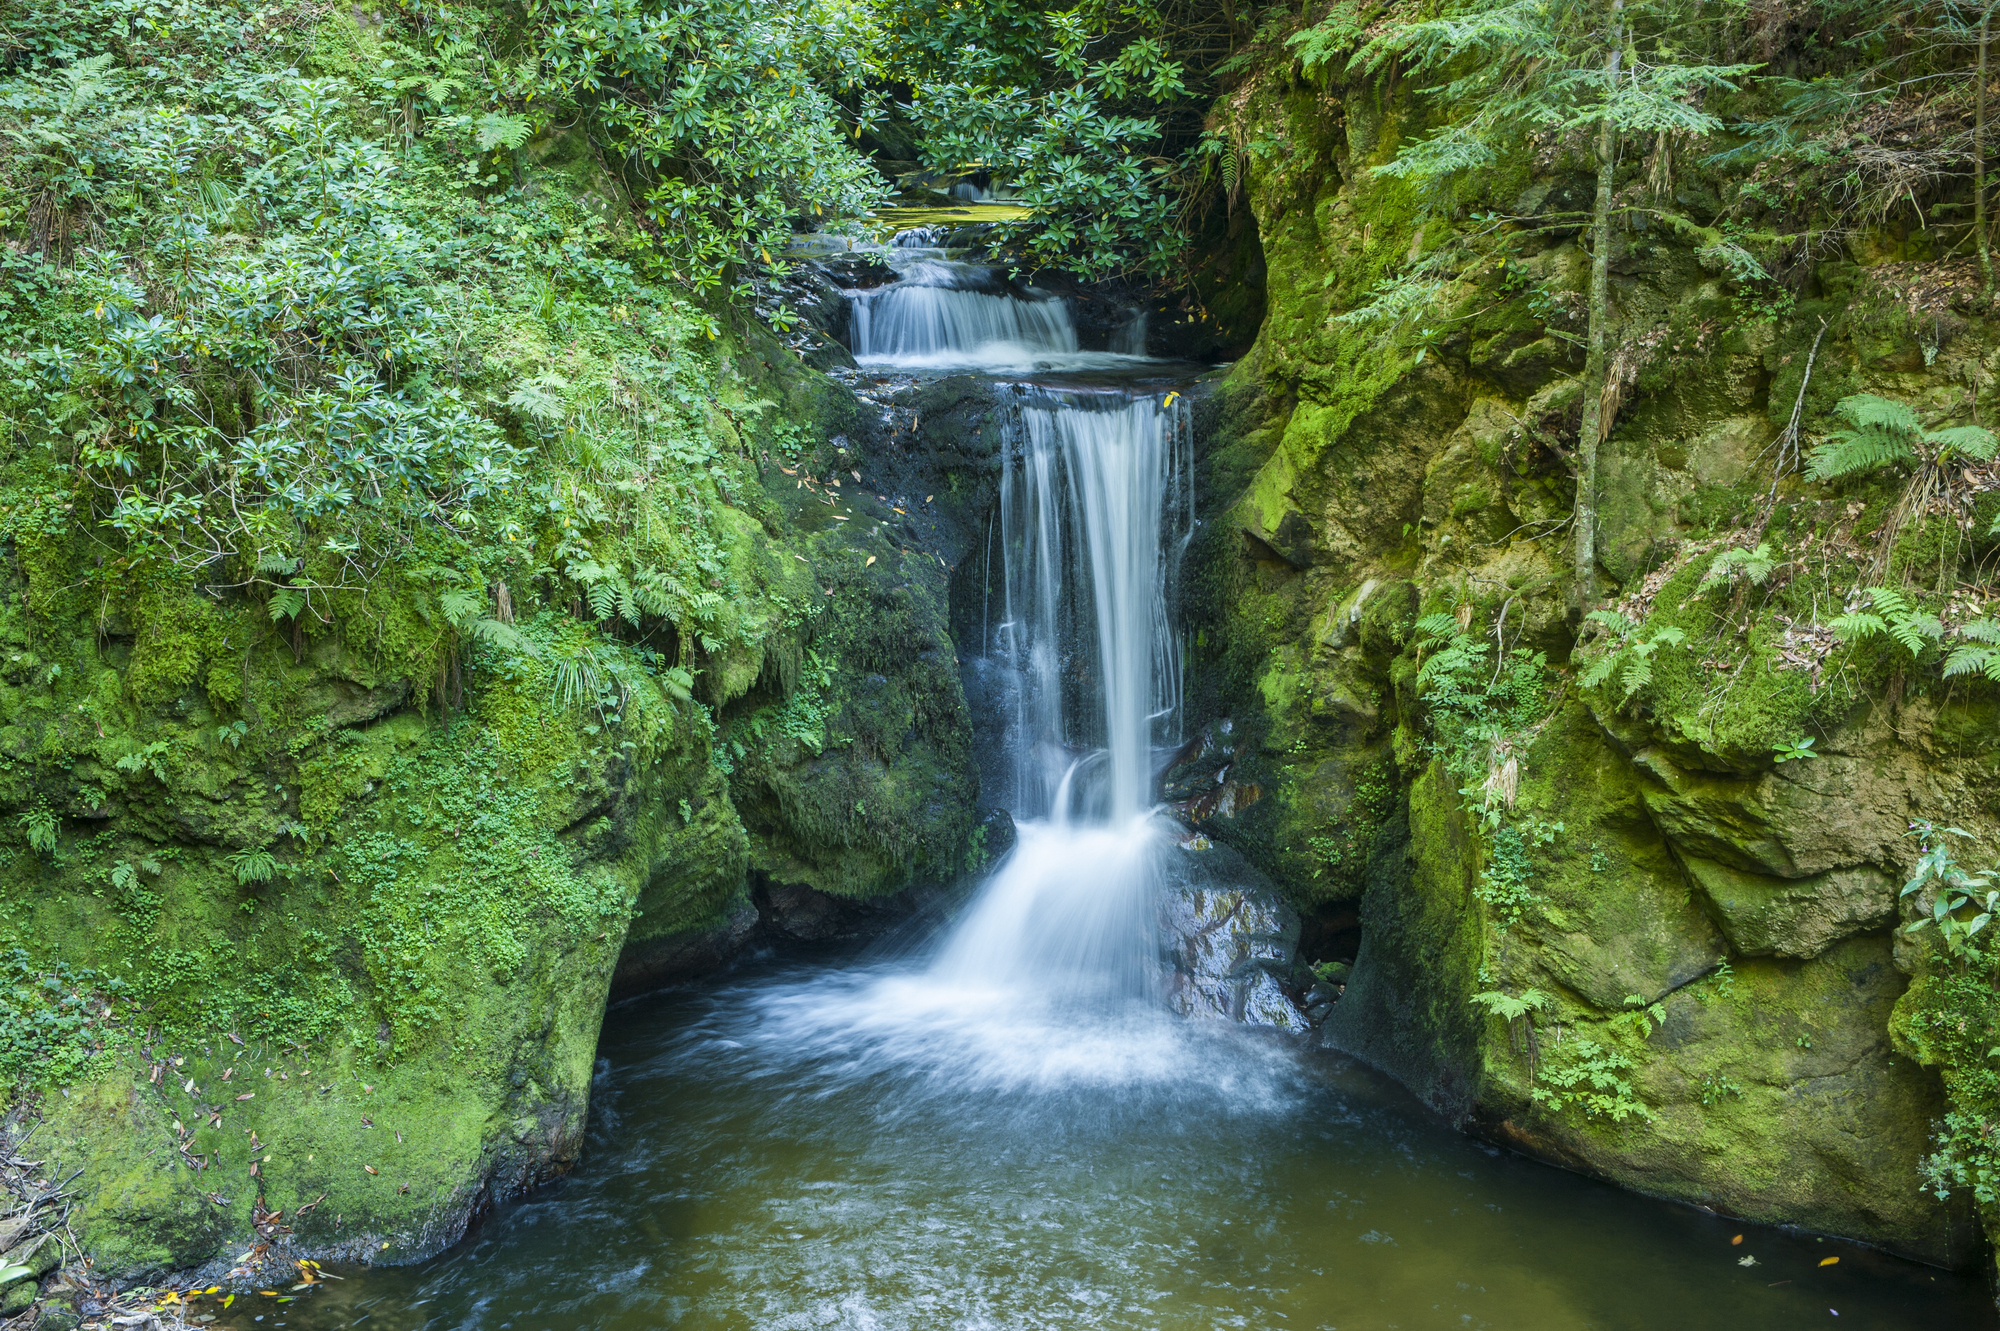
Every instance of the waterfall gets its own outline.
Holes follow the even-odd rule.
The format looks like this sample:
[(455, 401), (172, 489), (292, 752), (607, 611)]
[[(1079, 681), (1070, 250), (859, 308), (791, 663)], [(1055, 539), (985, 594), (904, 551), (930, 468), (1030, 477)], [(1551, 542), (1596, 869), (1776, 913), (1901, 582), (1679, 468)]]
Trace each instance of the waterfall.
[(1136, 311), (1129, 322), (1113, 332), (1110, 339), (1109, 350), (1114, 353), (1143, 357), (1147, 354), (1148, 326), (1148, 314), (1143, 308)]
[(1169, 615), (1169, 585), (1191, 531), (1191, 430), (1184, 401), (1168, 407), (1156, 394), (1059, 394), (1027, 389), (1008, 439), (1014, 462), (1000, 490), (1000, 614), (988, 652), (1012, 677), (1017, 846), (949, 936), (932, 969), (961, 982), (974, 976), (1009, 993), (1058, 1004), (1146, 997), (1158, 988), (1155, 894), (1175, 850), (1163, 822), (1151, 815), (1154, 749), (1177, 738), (1180, 667)]
[(910, 368), (1003, 366), (1077, 353), (1077, 334), (1066, 303), (1059, 299), (1024, 299), (998, 286), (987, 269), (930, 260), (905, 267), (896, 283), (880, 288), (849, 293), (852, 304), (851, 345), (857, 361), (864, 365), (891, 365)]
[(1184, 399), (1169, 409), (1154, 396), (1029, 393), (1007, 440), (1018, 461), (1003, 480), (1000, 497), (1001, 620), (987, 649), (1013, 674), (1015, 787), (1009, 794), (1017, 816), (1068, 820), (1077, 803), (1111, 822), (1136, 818), (1149, 802), (1152, 746), (1177, 740), (1179, 667), (1168, 617), (1167, 584), (1188, 533), (1188, 426)]

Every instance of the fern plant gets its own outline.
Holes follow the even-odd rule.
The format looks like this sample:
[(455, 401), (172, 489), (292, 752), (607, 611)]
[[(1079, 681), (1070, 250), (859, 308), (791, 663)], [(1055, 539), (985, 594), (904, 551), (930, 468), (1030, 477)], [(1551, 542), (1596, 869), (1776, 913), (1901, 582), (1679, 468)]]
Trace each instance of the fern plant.
[[(1808, 454), (1808, 478), (1831, 481), (1871, 472), (1890, 464), (1914, 463), (1914, 472), (1880, 533), (1876, 554), (1866, 576), (1879, 581), (1887, 569), (1903, 528), (1913, 517), (1929, 511), (1934, 501), (1946, 490), (1948, 478), (1968, 460), (1991, 461), (2000, 449), (2000, 437), (1979, 426), (1956, 426), (1933, 431), (1924, 426), (1914, 410), (1906, 404), (1869, 394), (1857, 394), (1841, 400), (1835, 411), (1850, 427), (1836, 432)], [(2000, 519), (1991, 530), (2000, 534)]]
[(1859, 642), (1884, 633), (1906, 650), (1913, 659), (1921, 656), (1931, 644), (1942, 639), (1946, 632), (1944, 624), (1935, 616), (1910, 603), (1902, 593), (1887, 587), (1870, 587), (1866, 593), (1874, 609), (1853, 611), (1835, 618), (1829, 626), (1846, 641)]
[(244, 886), (271, 881), (277, 874), (279, 866), (275, 856), (266, 848), (246, 848), (227, 856), (227, 862), (233, 870), (238, 884)]
[(2000, 683), (2000, 623), (1990, 619), (1978, 619), (1959, 626), (1955, 631), (1959, 640), (1943, 662), (1943, 674), (1947, 677), (1976, 674)]
[(1604, 626), (1610, 640), (1603, 653), (1592, 662), (1579, 679), (1580, 687), (1594, 688), (1616, 678), (1623, 691), (1621, 700), (1628, 700), (1653, 680), (1653, 658), (1660, 649), (1683, 644), (1687, 635), (1676, 626), (1664, 626), (1647, 638), (1637, 637), (1640, 625), (1616, 611), (1597, 610), (1585, 615), (1586, 620)]
[(1920, 450), (1928, 453), (1931, 466), (1946, 467), (1954, 454), (1990, 462), (2000, 442), (1992, 432), (1975, 425), (1928, 430), (1908, 404), (1870, 394), (1855, 394), (1841, 400), (1834, 411), (1849, 427), (1836, 432), (1808, 453), (1808, 477), (1818, 481), (1830, 481), (1879, 469), (1887, 464), (1916, 461)]
[(1760, 542), (1753, 550), (1736, 547), (1722, 551), (1712, 560), (1696, 588), (1697, 596), (1720, 586), (1735, 585), (1761, 586), (1768, 582), (1776, 566), (1776, 560), (1768, 542)]
[(1530, 1091), (1533, 1102), (1556, 1113), (1571, 1109), (1581, 1110), (1587, 1119), (1605, 1118), (1621, 1124), (1629, 1120), (1651, 1121), (1654, 1116), (1638, 1097), (1627, 1075), (1634, 1066), (1626, 1056), (1586, 1038), (1577, 1038), (1569, 1044), (1560, 1063), (1544, 1064), (1537, 1074), (1538, 1084)]

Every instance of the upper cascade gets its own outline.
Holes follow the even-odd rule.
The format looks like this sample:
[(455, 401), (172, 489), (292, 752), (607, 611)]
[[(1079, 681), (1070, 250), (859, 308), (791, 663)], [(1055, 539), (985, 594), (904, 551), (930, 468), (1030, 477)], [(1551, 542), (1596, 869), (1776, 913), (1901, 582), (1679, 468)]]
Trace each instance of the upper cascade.
[[(1051, 358), (1075, 356), (1080, 346), (1067, 303), (1058, 297), (1022, 298), (1000, 282), (990, 268), (926, 257), (903, 262), (897, 283), (852, 293), (852, 349), (859, 364), (918, 368), (960, 368), (993, 369), (1032, 365)], [(907, 247), (895, 254), (900, 259), (914, 251)]]
[(944, 238), (940, 227), (918, 227), (898, 233), (881, 255), (898, 277), (889, 285), (847, 291), (851, 304), (850, 347), (858, 363), (869, 368), (945, 369), (1007, 374), (1124, 366), (1144, 358), (1145, 329), (1143, 313), (1112, 335), (1109, 350), (1083, 351), (1068, 300), (1008, 280), (997, 267), (953, 259), (936, 244)]

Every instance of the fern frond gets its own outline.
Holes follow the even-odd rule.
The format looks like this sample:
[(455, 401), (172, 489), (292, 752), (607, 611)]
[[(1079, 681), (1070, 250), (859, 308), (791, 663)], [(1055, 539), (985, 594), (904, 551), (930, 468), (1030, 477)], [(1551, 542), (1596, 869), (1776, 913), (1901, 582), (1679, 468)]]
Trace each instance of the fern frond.
[(461, 626), (467, 621), (479, 617), (485, 608), (484, 599), (466, 592), (454, 590), (443, 593), (441, 597), (441, 607), (447, 620), (454, 625)]
[(1638, 626), (1635, 622), (1618, 612), (1606, 610), (1594, 610), (1587, 613), (1584, 617), (1586, 621), (1593, 621), (1604, 625), (1619, 637), (1624, 637), (1635, 631)]
[(1851, 641), (1860, 641), (1887, 630), (1887, 623), (1882, 617), (1868, 612), (1855, 612), (1837, 617), (1831, 621), (1829, 627), (1842, 638)]
[(1836, 414), (1862, 429), (1879, 428), (1894, 432), (1913, 435), (1921, 433), (1922, 426), (1914, 410), (1905, 403), (1871, 394), (1862, 393), (1843, 398), (1835, 407)]
[(1628, 699), (1652, 681), (1653, 673), (1650, 658), (1645, 655), (1635, 653), (1622, 678), (1624, 697)]
[(1809, 451), (1807, 473), (1808, 479), (1825, 482), (1876, 469), (1891, 462), (1908, 461), (1914, 454), (1908, 437), (1877, 429), (1868, 429), (1839, 433)]
[(1891, 635), (1913, 656), (1921, 655), (1930, 640), (1941, 639), (1944, 633), (1944, 625), (1934, 616), (1919, 612), (1894, 617), (1890, 624)]
[(269, 604), (269, 613), (274, 622), (295, 618), (307, 605), (307, 596), (304, 590), (292, 587), (284, 587), (274, 594)]
[(1992, 461), (2000, 441), (1992, 431), (1976, 426), (1957, 426), (1927, 434), (1925, 442), (1983, 461)]
[(1439, 612), (1422, 617), (1415, 624), (1416, 631), (1434, 638), (1449, 639), (1457, 634), (1459, 627), (1453, 614)]
[(1947, 678), (1970, 674), (1990, 674), (1996, 667), (2000, 667), (2000, 652), (1989, 646), (1965, 643), (1954, 648), (1943, 663), (1942, 674)]
[(1988, 619), (1979, 619), (1961, 625), (1958, 629), (1959, 636), (1978, 642), (2000, 644), (2000, 621)]
[(1729, 557), (1737, 551), (1725, 551), (1713, 559), (1695, 589), (1695, 595), (1705, 594), (1714, 587), (1727, 584), (1733, 563)]
[(1596, 687), (1604, 683), (1610, 676), (1618, 660), (1619, 653), (1613, 652), (1600, 658), (1591, 665), (1579, 679), (1579, 685), (1586, 689)]
[(1910, 607), (1901, 593), (1895, 589), (1883, 587), (1870, 587), (1868, 592), (1875, 609), (1892, 617), (1910, 613)]
[(476, 618), (460, 626), (466, 635), (475, 641), (490, 645), (510, 653), (537, 658), (542, 654), (536, 644), (519, 630), (494, 618)]

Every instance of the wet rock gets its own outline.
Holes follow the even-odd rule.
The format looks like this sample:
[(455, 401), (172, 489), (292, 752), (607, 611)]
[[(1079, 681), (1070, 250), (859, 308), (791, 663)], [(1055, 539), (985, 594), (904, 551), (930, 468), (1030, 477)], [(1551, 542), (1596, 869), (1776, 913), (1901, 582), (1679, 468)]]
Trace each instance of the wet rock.
[(1168, 1005), (1175, 1013), (1294, 1031), (1305, 1029), (1305, 1018), (1288, 993), (1300, 931), (1299, 917), (1266, 882), (1228, 849), (1184, 850), (1191, 862), (1189, 878), (1170, 887), (1159, 906), (1160, 945), (1168, 976)]

